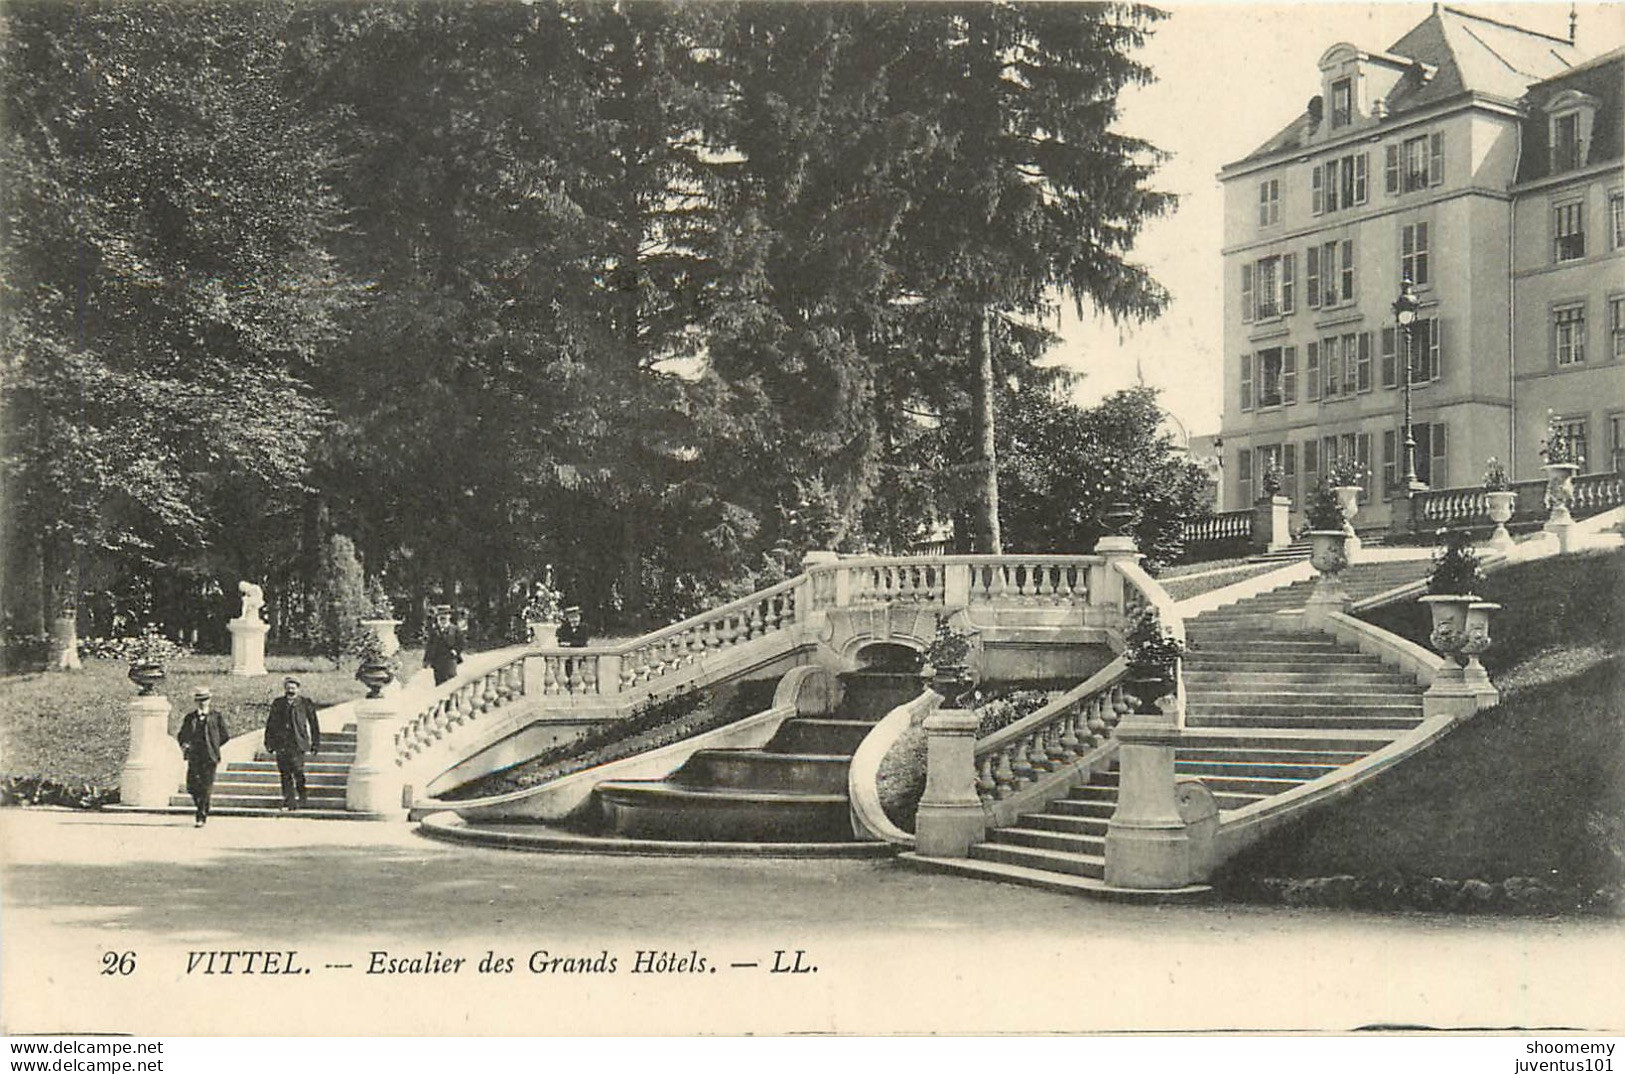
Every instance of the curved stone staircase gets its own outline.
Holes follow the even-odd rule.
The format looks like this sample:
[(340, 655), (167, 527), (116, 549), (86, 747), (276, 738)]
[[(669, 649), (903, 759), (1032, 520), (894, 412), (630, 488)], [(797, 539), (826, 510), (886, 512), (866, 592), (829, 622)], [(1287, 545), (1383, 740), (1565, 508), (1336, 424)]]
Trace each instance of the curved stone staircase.
[(919, 693), (918, 676), (893, 672), (857, 671), (840, 675), (843, 691), (840, 706), (829, 716), (788, 718), (761, 749), (699, 749), (675, 772), (661, 780), (611, 780), (599, 784), (595, 793), (608, 824), (617, 835), (633, 839), (720, 842), (840, 842), (853, 840), (847, 791), (848, 771), (854, 751), (878, 721), (897, 705)]
[[(1315, 780), (1332, 777), (1341, 769), (1385, 747), (1423, 721), (1422, 688), (1413, 679), (1320, 632), (1302, 629), (1297, 622), (1314, 584), (1305, 581), (1199, 615), (1185, 623), (1191, 650), (1185, 660), (1186, 724), (1174, 757), (1176, 777), (1200, 779), (1214, 795), (1222, 816)], [(960, 861), (932, 859), (933, 868), (1056, 886), (1056, 874), (1104, 881), (1106, 827), (1117, 806), (1117, 772), (1099, 775), (1037, 813), (1025, 814), (1013, 825), (994, 829)], [(1429, 569), (1425, 559), (1357, 564), (1344, 571), (1344, 586), (1357, 601), (1417, 580)]]

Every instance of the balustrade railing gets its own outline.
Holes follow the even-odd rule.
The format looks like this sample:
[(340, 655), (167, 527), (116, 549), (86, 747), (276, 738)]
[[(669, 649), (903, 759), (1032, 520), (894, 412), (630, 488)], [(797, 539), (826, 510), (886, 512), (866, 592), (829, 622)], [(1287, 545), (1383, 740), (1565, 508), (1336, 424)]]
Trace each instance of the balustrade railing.
[(1102, 562), (1098, 557), (1016, 557), (1004, 556), (993, 562), (966, 562), (969, 572), (968, 601), (973, 604), (1007, 603), (1034, 606), (1084, 604), (1089, 602), (1089, 570)]
[[(799, 599), (802, 579), (792, 579), (765, 590), (653, 632), (631, 642), (599, 651), (600, 667), (594, 671), (613, 670), (612, 690), (602, 674), (593, 675), (594, 692), (625, 692), (660, 680), (693, 664), (706, 654), (732, 648), (794, 626), (801, 614)], [(569, 661), (569, 654), (558, 658)]]
[(1186, 522), (1183, 529), (1183, 539), (1187, 548), (1224, 543), (1245, 542), (1251, 539), (1254, 512), (1250, 509), (1218, 513), (1206, 518)]
[(457, 728), (511, 702), (527, 693), (523, 659), (516, 659), (484, 673), (453, 685), (426, 708), (408, 719), (394, 736), (397, 764), (403, 764)]
[(1056, 771), (1106, 742), (1127, 707), (1122, 698), (1120, 684), (1127, 670), (1121, 658), (1083, 684), (1035, 712), (975, 743), (976, 794), (986, 804), (1011, 797), (1049, 772)]
[(912, 557), (907, 559), (893, 559), (848, 565), (843, 563), (837, 569), (846, 571), (850, 579), (850, 604), (859, 606), (880, 604), (909, 603), (943, 604), (946, 598), (945, 569), (941, 562), (923, 561)]
[[(1418, 528), (1423, 529), (1484, 524), (1488, 522), (1488, 502), (1484, 489), (1471, 487), (1426, 490), (1416, 494), (1413, 510)], [(1573, 481), (1574, 495), (1571, 511), (1574, 517), (1580, 518), (1606, 511), (1625, 503), (1625, 477), (1615, 471), (1578, 476)], [(1546, 517), (1549, 506), (1546, 502), (1547, 480), (1538, 478), (1511, 483), (1510, 490), (1517, 494), (1511, 524), (1535, 522)]]
[(1616, 471), (1582, 475), (1574, 479), (1574, 500), (1570, 509), (1574, 517), (1581, 518), (1615, 508), (1625, 502), (1625, 476)]

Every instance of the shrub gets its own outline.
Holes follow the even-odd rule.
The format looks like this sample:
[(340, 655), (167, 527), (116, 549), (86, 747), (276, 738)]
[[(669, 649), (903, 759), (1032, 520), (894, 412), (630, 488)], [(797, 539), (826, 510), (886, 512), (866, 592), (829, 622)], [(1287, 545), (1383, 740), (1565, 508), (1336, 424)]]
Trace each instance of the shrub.
[(1476, 593), (1482, 585), (1484, 577), (1480, 562), (1470, 543), (1470, 536), (1464, 532), (1445, 533), (1445, 547), (1435, 554), (1427, 592), (1434, 595), (1463, 595)]
[(73, 787), (45, 777), (10, 775), (0, 779), (0, 806), (62, 806), (81, 809), (97, 809), (119, 801), (119, 791), (117, 787), (106, 788), (87, 783)]
[(1341, 531), (1345, 523), (1345, 518), (1340, 504), (1332, 488), (1330, 476), (1327, 482), (1320, 483), (1310, 492), (1305, 505), (1305, 519), (1310, 531)]
[(313, 651), (339, 662), (356, 624), (362, 619), (371, 617), (372, 605), (368, 595), (364, 572), (351, 539), (341, 534), (334, 534), (329, 538), (316, 582), (311, 620), (308, 626), (308, 640)]
[(1565, 431), (1560, 419), (1554, 413), (1549, 412), (1546, 435), (1543, 439), (1540, 453), (1546, 464), (1583, 464), (1583, 459), (1578, 453), (1574, 444)]
[(1327, 472), (1327, 483), (1333, 487), (1351, 487), (1364, 485), (1365, 471), (1353, 457), (1341, 456), (1334, 460)]
[(1262, 476), (1262, 489), (1266, 497), (1273, 497), (1280, 493), (1283, 483), (1283, 471), (1277, 463), (1271, 461), (1266, 467)]
[(1131, 669), (1139, 672), (1160, 673), (1178, 660), (1185, 653), (1185, 646), (1161, 623), (1159, 614), (1153, 606), (1140, 610), (1128, 632), (1123, 655)]
[(1509, 490), (1510, 484), (1505, 467), (1496, 457), (1492, 456), (1487, 461), (1483, 482), (1483, 487), (1486, 492), (1502, 492)]

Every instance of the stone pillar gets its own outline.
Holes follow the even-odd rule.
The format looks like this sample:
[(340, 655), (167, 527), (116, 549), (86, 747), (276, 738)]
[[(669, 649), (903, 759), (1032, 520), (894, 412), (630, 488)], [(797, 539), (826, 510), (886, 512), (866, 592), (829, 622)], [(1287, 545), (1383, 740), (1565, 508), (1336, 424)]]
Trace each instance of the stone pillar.
[(232, 637), (232, 675), (242, 677), (264, 676), (268, 674), (264, 661), (265, 640), (269, 630), (269, 625), (257, 619), (245, 619), (239, 618), (228, 621), (227, 625)]
[(1109, 822), (1105, 845), (1105, 882), (1112, 887), (1145, 890), (1175, 889), (1188, 886), (1193, 880), (1192, 852), (1187, 824), (1181, 814), (1175, 779), (1175, 749), (1180, 736), (1174, 717), (1174, 698), (1164, 698), (1162, 711), (1128, 715), (1113, 732), (1119, 743), (1119, 784), (1118, 807)]
[(926, 784), (916, 818), (916, 851), (923, 857), (965, 858), (970, 847), (984, 840), (986, 823), (981, 802), (976, 793), (974, 751), (978, 717), (974, 712), (962, 710), (938, 710), (926, 718), (923, 725), (928, 736)]
[(1292, 501), (1285, 496), (1275, 495), (1269, 498), (1259, 500), (1253, 505), (1250, 534), (1250, 543), (1257, 551), (1275, 551), (1288, 546), (1291, 540), (1290, 529), (1290, 513)]
[(949, 564), (944, 571), (945, 608), (958, 608), (968, 606), (970, 599), (971, 577), (971, 567), (967, 564)]
[(1124, 580), (1116, 565), (1124, 560), (1137, 561), (1141, 557), (1133, 538), (1124, 534), (1099, 538), (1093, 553), (1106, 561), (1102, 566), (1091, 570), (1090, 585), (1090, 608), (1097, 610), (1094, 617), (1086, 616), (1086, 624), (1092, 626), (1115, 626), (1122, 622), (1125, 605)]
[(346, 810), (379, 819), (393, 819), (403, 814), (403, 769), (395, 763), (394, 735), (400, 721), (399, 696), (386, 693), (377, 699), (365, 698), (355, 702), (354, 712), (357, 726), (357, 752), (349, 773), (346, 789)]
[(177, 742), (169, 736), (169, 723), (172, 707), (168, 698), (160, 694), (133, 697), (126, 706), (130, 721), (130, 733), (128, 754), (120, 776), (120, 800), (122, 804), (144, 808), (167, 808), (171, 797), (179, 791), (184, 773), (184, 761)]
[(82, 670), (82, 664), (77, 651), (77, 618), (75, 612), (70, 612), (55, 618), (52, 623), (51, 638), (53, 651), (50, 667), (55, 670)]

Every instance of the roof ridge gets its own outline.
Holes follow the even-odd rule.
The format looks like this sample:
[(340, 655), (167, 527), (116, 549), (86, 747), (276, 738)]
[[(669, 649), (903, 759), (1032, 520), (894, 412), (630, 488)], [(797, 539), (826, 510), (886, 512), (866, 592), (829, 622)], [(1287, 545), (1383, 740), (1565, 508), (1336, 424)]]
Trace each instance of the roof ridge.
[(1506, 29), (1566, 45), (1575, 45), (1568, 38), (1555, 35), (1542, 31), (1532, 29), (1496, 19), (1447, 4), (1441, 4), (1442, 10), (1458, 16), (1483, 22)]

